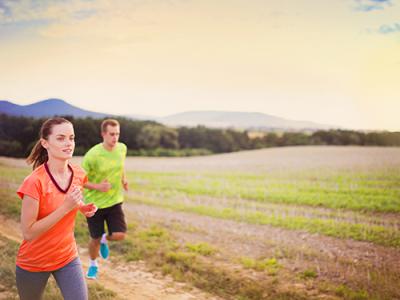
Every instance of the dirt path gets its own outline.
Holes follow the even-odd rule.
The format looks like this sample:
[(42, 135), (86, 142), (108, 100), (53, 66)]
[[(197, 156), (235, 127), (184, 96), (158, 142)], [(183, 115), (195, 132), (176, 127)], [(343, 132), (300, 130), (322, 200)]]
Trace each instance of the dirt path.
[(368, 276), (367, 271), (372, 269), (389, 271), (400, 276), (400, 253), (399, 249), (381, 246), (371, 243), (345, 239), (340, 239), (299, 231), (286, 230), (269, 226), (257, 225), (219, 219), (187, 213), (170, 211), (155, 207), (150, 207), (145, 205), (125, 203), (125, 211), (140, 222), (159, 222), (171, 229), (176, 231), (176, 235), (184, 242), (196, 242), (203, 241), (216, 246), (223, 252), (222, 257), (234, 256), (238, 257), (245, 256), (256, 258), (261, 257), (272, 257), (281, 256), (280, 261), (289, 267), (292, 271), (301, 270), (312, 267), (317, 267), (320, 275), (329, 279), (343, 282), (352, 277), (361, 277)]
[[(112, 259), (108, 261), (99, 260), (99, 277), (97, 282), (107, 288), (115, 292), (121, 299), (154, 300), (164, 299), (169, 300), (211, 299), (218, 299), (197, 289), (191, 288), (183, 283), (174, 282), (172, 278), (163, 276), (159, 274), (155, 274), (147, 271), (144, 262), (128, 263), (122, 263)], [(80, 248), (80, 257), (83, 263), (85, 271), (88, 267), (87, 263), (89, 260), (87, 248)], [(190, 289), (189, 292), (184, 291)]]
[[(116, 292), (119, 298), (129, 300), (133, 299), (138, 300), (158, 300), (162, 299), (169, 300), (213, 299), (218, 300), (218, 298), (191, 287), (183, 283), (174, 282), (172, 278), (149, 272), (143, 262), (129, 263), (122, 263), (111, 258), (109, 261), (100, 261), (100, 266), (98, 283), (108, 289)], [(20, 243), (22, 239), (18, 223), (12, 220), (7, 219), (0, 215), (0, 234), (16, 242)], [(87, 247), (79, 249), (81, 259), (85, 270), (87, 269), (87, 263), (89, 260)]]

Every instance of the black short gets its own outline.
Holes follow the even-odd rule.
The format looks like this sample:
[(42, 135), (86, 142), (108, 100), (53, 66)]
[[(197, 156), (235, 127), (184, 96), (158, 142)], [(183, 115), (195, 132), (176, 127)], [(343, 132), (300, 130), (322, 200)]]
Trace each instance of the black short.
[(122, 208), (122, 202), (113, 206), (106, 208), (98, 209), (93, 217), (87, 218), (87, 221), (91, 238), (96, 239), (100, 238), (105, 232), (105, 228), (104, 223), (107, 223), (108, 234), (110, 235), (114, 232), (126, 232), (127, 228), (124, 214)]

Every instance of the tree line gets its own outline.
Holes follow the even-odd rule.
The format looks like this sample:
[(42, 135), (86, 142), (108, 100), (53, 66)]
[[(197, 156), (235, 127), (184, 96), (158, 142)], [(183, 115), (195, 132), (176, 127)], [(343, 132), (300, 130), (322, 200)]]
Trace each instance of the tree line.
[[(128, 155), (163, 156), (181, 156), (202, 155), (216, 153), (223, 153), (244, 150), (299, 145), (364, 145), (387, 146), (400, 146), (400, 132), (367, 132), (347, 130), (321, 130), (310, 133), (302, 132), (285, 132), (279, 133), (271, 132), (251, 137), (248, 131), (242, 131), (231, 129), (222, 129), (208, 128), (204, 126), (171, 128), (153, 121), (140, 121), (123, 118), (117, 118), (120, 123), (121, 129), (120, 141), (124, 142), (128, 148)], [(26, 157), (37, 140), (41, 124), (46, 120), (42, 118), (35, 118), (0, 114), (0, 156)], [(76, 143), (75, 155), (82, 155), (92, 146), (101, 142), (100, 125), (103, 119), (83, 118), (76, 118), (69, 116), (63, 116), (74, 124)]]

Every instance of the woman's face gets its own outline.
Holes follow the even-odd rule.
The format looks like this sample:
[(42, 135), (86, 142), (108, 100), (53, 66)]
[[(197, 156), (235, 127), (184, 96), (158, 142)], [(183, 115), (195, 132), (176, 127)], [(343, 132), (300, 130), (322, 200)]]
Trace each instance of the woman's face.
[(74, 137), (75, 139), (74, 131), (73, 127), (71, 123), (61, 123), (63, 124), (54, 125), (52, 128), (51, 133), (48, 137), (47, 140), (41, 139), (43, 147), (47, 149), (49, 157), (52, 157), (57, 159), (66, 160), (72, 157), (75, 146), (75, 142)]

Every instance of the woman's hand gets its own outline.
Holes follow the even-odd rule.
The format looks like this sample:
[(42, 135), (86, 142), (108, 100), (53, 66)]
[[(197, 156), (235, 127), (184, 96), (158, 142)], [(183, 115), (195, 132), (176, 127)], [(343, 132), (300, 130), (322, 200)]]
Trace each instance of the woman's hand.
[(74, 187), (72, 191), (66, 195), (63, 205), (66, 211), (69, 211), (77, 207), (82, 200), (83, 197), (81, 192), (80, 188), (76, 187)]
[(94, 215), (98, 208), (97, 207), (94, 203), (90, 203), (85, 205), (82, 200), (79, 205), (79, 209), (83, 215), (84, 215), (88, 218), (92, 217)]

